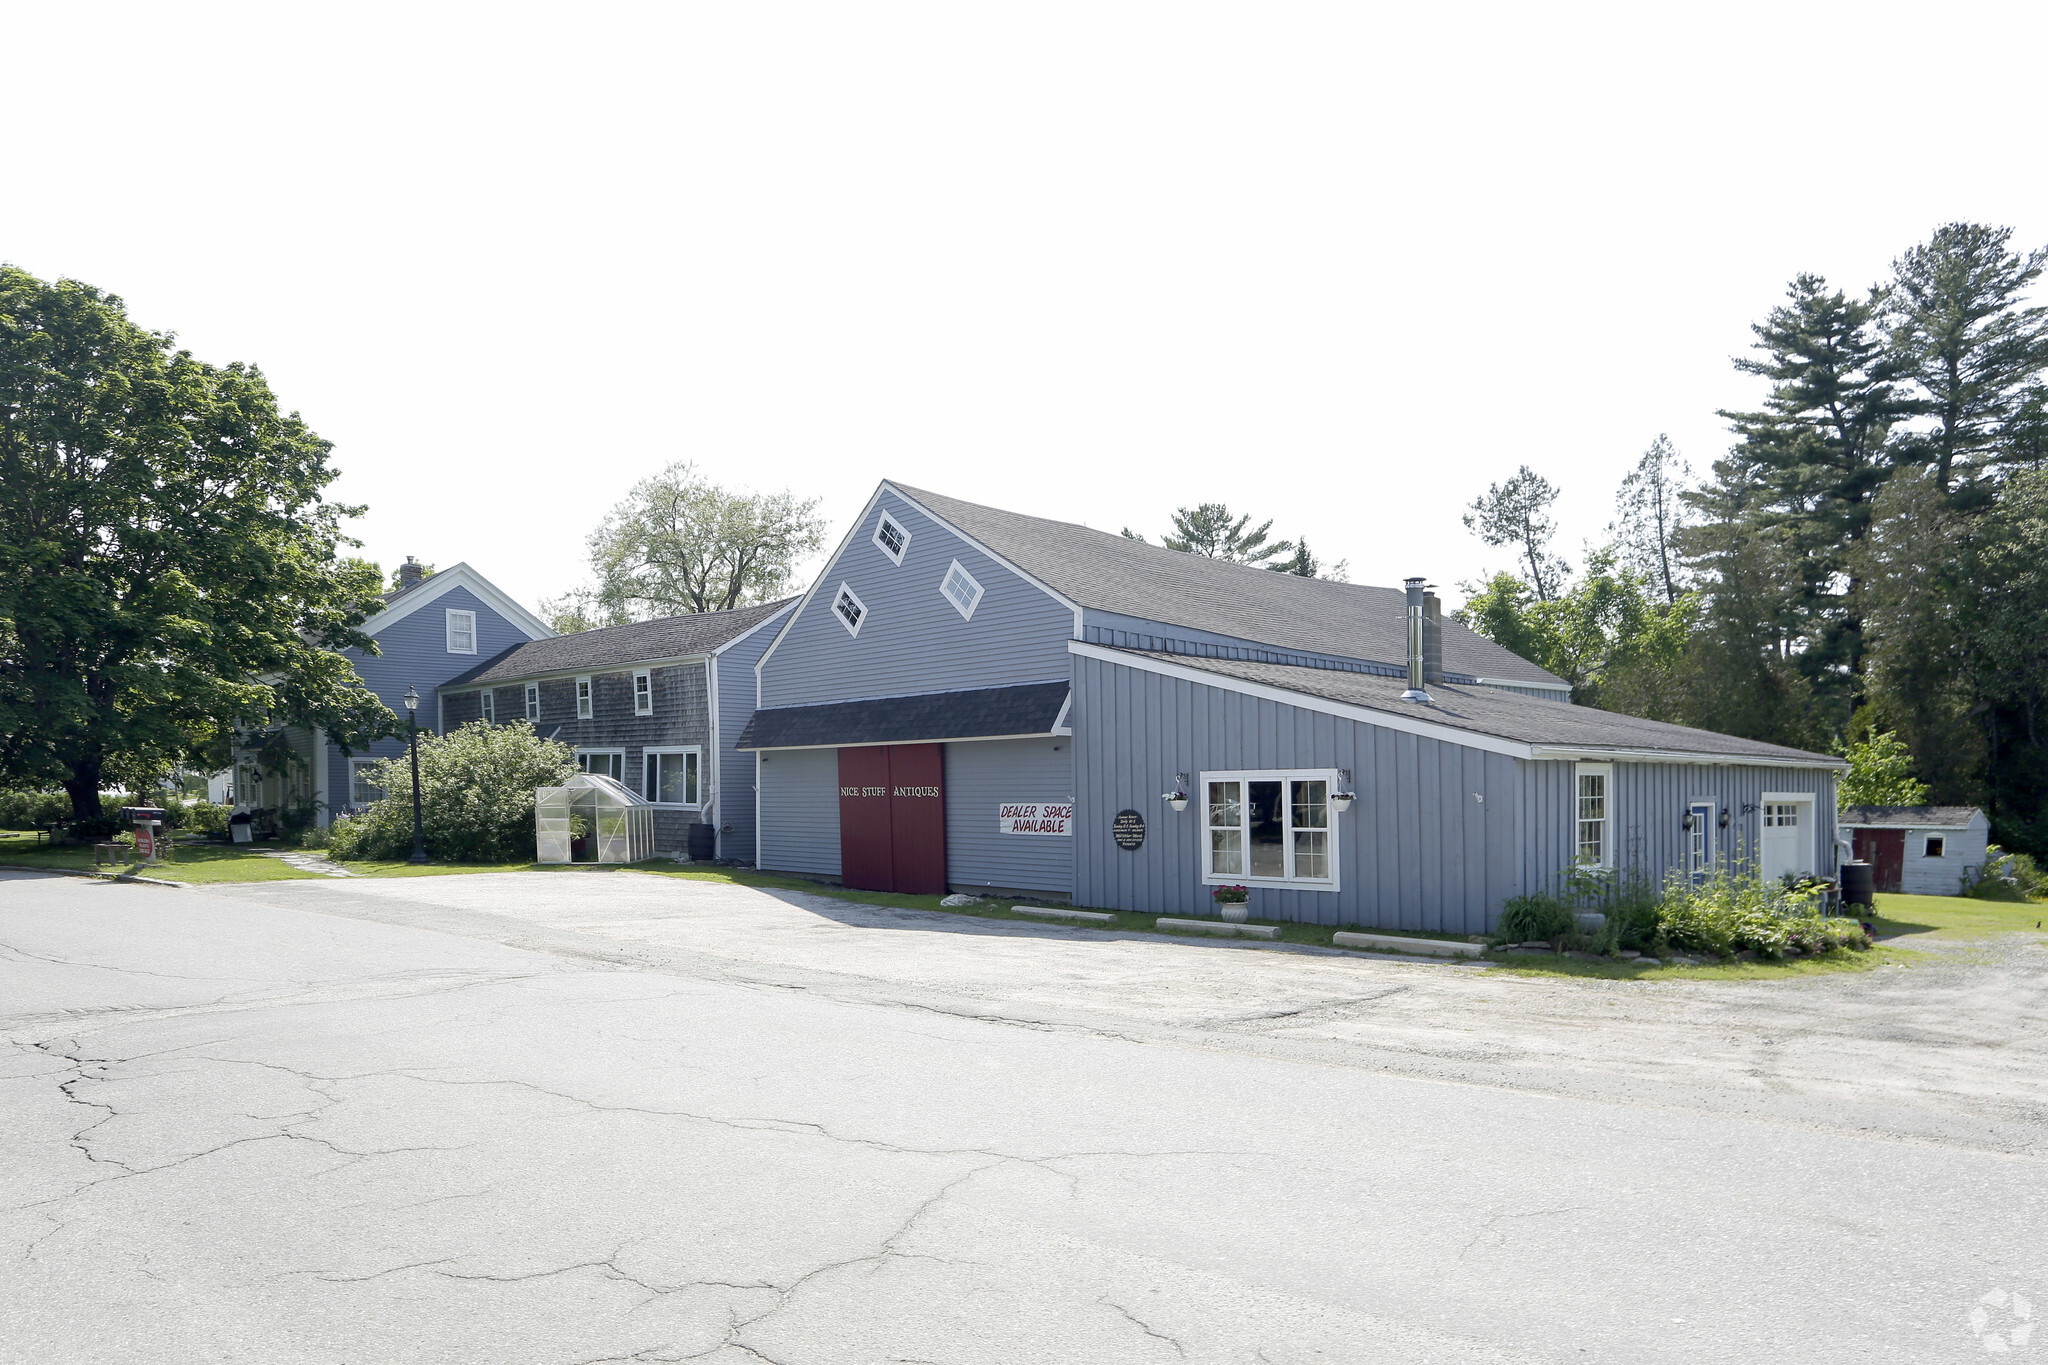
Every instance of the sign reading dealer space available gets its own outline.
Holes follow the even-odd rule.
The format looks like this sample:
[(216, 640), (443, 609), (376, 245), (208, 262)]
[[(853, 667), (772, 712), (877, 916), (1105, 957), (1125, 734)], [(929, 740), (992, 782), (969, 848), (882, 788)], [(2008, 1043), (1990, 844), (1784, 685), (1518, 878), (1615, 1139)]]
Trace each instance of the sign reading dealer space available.
[(1074, 803), (1070, 802), (1042, 802), (1000, 803), (999, 808), (999, 832), (1006, 834), (1058, 836), (1070, 836)]

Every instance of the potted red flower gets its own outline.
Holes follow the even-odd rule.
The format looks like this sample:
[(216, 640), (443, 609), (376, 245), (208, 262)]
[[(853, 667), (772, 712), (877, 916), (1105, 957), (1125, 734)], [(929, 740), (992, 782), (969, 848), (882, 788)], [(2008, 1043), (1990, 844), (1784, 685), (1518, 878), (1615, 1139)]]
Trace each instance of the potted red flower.
[(1213, 889), (1212, 895), (1224, 920), (1231, 923), (1243, 923), (1247, 921), (1249, 889), (1243, 885), (1220, 885)]

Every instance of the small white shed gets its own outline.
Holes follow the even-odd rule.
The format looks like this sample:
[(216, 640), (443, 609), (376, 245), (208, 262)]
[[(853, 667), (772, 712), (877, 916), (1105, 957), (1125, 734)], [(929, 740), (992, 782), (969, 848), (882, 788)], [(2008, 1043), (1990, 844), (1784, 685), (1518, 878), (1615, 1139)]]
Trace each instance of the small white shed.
[(638, 794), (607, 775), (579, 772), (562, 786), (536, 789), (537, 863), (581, 862), (623, 864), (638, 862), (655, 856), (654, 807)]
[(1986, 864), (1989, 836), (1989, 820), (1979, 808), (1934, 806), (1862, 806), (1844, 808), (1838, 815), (1839, 830), (1851, 841), (1854, 858), (1873, 864), (1876, 891), (1926, 895), (1958, 895), (1966, 878), (1974, 879)]

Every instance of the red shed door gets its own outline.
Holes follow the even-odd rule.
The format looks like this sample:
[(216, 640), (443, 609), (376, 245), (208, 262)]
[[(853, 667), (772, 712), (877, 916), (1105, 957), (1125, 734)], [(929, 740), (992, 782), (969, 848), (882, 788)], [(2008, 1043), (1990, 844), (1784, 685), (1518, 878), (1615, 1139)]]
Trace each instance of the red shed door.
[(891, 787), (891, 820), (894, 891), (905, 894), (944, 894), (946, 890), (946, 859), (942, 745), (936, 744), (890, 746), (887, 752)]
[(838, 749), (842, 882), (848, 888), (889, 891), (894, 889), (889, 760), (885, 746)]
[(1902, 891), (1905, 850), (1905, 831), (1898, 829), (1879, 829), (1859, 828), (1852, 833), (1853, 850), (1857, 860), (1870, 863), (1873, 868), (1874, 890), (1893, 893)]

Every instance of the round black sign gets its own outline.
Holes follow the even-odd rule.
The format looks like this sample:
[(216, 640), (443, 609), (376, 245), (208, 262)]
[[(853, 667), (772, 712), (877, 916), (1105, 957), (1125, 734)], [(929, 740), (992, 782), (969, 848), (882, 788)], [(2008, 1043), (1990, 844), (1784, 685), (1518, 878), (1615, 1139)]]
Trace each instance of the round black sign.
[(1144, 818), (1140, 812), (1134, 809), (1123, 809), (1114, 817), (1112, 829), (1114, 839), (1120, 848), (1127, 851), (1134, 851), (1140, 848), (1144, 842), (1146, 830)]

